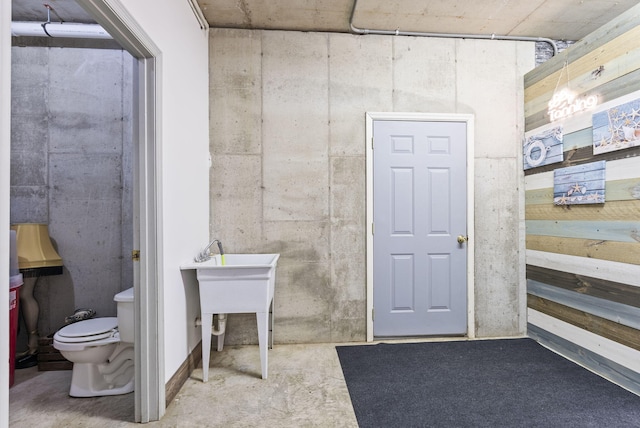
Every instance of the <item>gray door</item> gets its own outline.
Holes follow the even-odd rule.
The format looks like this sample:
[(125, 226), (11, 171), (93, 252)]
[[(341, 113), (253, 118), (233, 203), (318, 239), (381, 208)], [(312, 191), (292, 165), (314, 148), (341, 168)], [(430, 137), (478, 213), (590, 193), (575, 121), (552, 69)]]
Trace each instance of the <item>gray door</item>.
[(373, 122), (374, 149), (373, 154), (373, 216), (374, 224), (373, 247), (373, 274), (374, 336), (459, 335), (465, 334), (467, 329), (467, 268), (466, 218), (467, 206), (466, 149), (466, 122), (436, 122), (377, 120)]

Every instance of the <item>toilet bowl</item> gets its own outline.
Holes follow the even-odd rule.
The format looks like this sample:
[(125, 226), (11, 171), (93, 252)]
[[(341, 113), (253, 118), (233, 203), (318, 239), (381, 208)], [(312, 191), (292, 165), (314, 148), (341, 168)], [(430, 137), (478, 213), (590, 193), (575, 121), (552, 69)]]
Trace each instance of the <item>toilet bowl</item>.
[(54, 334), (53, 347), (60, 351), (65, 358), (73, 363), (72, 378), (69, 395), (73, 397), (89, 397), (126, 394), (133, 391), (134, 384), (133, 295), (133, 287), (116, 295), (114, 299), (117, 303), (117, 317), (95, 318), (77, 322), (64, 327)]

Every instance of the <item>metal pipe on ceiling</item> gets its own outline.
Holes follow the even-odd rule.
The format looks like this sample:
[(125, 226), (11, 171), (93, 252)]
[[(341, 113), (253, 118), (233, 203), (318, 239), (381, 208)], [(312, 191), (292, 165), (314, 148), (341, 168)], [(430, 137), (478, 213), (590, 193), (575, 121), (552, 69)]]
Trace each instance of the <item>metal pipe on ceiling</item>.
[(16, 21), (11, 23), (11, 36), (53, 37), (84, 39), (112, 39), (111, 35), (102, 27), (97, 24), (61, 23), (45, 22), (46, 23), (32, 22)]
[(537, 42), (542, 42), (550, 44), (553, 50), (553, 56), (557, 55), (558, 49), (555, 41), (549, 38), (539, 37), (513, 36), (490, 34), (472, 34), (442, 33), (420, 32), (393, 30), (365, 29), (359, 28), (354, 26), (353, 21), (357, 6), (358, 0), (354, 0), (353, 6), (349, 21), (350, 30), (353, 34), (368, 35), (366, 34), (405, 36), (444, 38), (476, 39), (495, 40), (522, 41)]

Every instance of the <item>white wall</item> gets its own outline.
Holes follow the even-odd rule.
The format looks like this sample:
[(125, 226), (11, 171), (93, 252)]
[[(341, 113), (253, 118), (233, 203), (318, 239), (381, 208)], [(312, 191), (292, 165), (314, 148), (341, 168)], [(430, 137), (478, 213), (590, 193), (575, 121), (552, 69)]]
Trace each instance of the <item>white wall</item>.
[(162, 55), (158, 59), (158, 95), (160, 103), (158, 118), (161, 124), (158, 149), (159, 199), (158, 225), (159, 231), (159, 287), (163, 287), (160, 304), (164, 306), (164, 368), (165, 383), (169, 380), (200, 340), (199, 330), (193, 323), (199, 312), (198, 292), (194, 277), (192, 281), (183, 280), (179, 267), (181, 263), (190, 260), (208, 240), (209, 207), (208, 203), (208, 35), (199, 26), (188, 2), (159, 2), (151, 0), (121, 0), (122, 4), (160, 50)]

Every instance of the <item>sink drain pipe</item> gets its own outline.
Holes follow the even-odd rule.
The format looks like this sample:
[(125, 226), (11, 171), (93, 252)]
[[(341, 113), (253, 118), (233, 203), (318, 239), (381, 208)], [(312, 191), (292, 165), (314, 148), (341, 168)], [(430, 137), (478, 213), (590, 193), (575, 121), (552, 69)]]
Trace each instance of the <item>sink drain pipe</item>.
[(490, 34), (469, 34), (447, 33), (414, 32), (410, 31), (391, 30), (365, 29), (359, 28), (354, 26), (353, 22), (358, 0), (354, 0), (353, 6), (349, 21), (350, 31), (354, 34), (365, 35), (369, 34), (380, 35), (411, 36), (420, 37), (445, 38), (472, 39), (498, 40), (515, 41), (541, 42), (548, 43), (553, 48), (553, 56), (557, 55), (558, 49), (555, 41), (549, 38), (539, 37), (513, 36)]
[[(214, 314), (211, 334), (213, 336), (217, 336), (218, 340), (217, 351), (222, 351), (224, 342), (224, 336), (226, 329), (226, 324), (227, 314)], [(196, 326), (202, 326), (202, 321), (200, 317), (198, 317), (195, 322)], [(217, 328), (216, 325), (216, 318), (217, 320)]]

